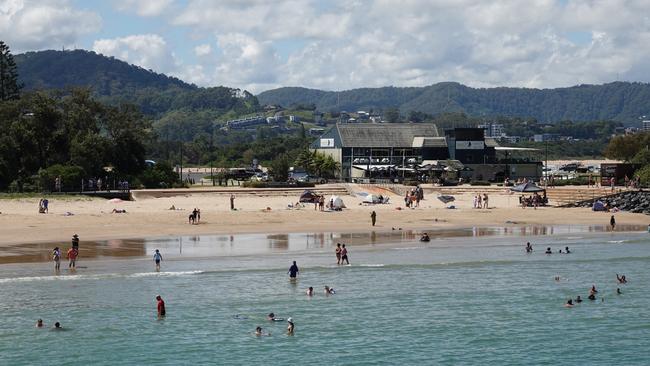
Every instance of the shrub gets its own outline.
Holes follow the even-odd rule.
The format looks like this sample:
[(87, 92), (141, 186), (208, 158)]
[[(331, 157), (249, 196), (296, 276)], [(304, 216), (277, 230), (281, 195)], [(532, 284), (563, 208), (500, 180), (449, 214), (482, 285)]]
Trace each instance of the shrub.
[(81, 191), (81, 182), (85, 174), (85, 173), (82, 167), (74, 165), (64, 165), (56, 164), (44, 169), (40, 169), (38, 173), (39, 182), (43, 190), (48, 191), (55, 191), (55, 180), (57, 177), (61, 177), (61, 191)]
[(641, 185), (646, 186), (650, 185), (650, 165), (647, 165), (642, 168), (636, 171), (635, 173), (635, 177), (638, 177)]
[(470, 185), (473, 186), (490, 186), (491, 184), (490, 182), (486, 181), (476, 180), (478, 181), (474, 181), (470, 182)]

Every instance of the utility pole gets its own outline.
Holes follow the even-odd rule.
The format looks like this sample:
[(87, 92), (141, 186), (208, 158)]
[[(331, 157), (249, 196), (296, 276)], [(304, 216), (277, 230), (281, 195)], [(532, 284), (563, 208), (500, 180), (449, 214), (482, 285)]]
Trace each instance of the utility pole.
[(214, 122), (212, 122), (211, 127), (210, 149), (210, 175), (213, 187), (214, 185), (215, 187), (215, 182), (213, 170), (213, 157), (214, 159), (213, 150), (213, 144), (214, 126)]
[(183, 141), (180, 141), (180, 173), (181, 185), (183, 182)]

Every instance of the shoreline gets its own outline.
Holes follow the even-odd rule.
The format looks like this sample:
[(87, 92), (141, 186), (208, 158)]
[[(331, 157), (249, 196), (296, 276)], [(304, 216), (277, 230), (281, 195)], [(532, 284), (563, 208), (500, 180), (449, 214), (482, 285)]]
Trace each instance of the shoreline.
[[(332, 249), (335, 242), (341, 242), (358, 249), (378, 246), (393, 245), (397, 248), (404, 245), (436, 246), (446, 240), (479, 240), (491, 238), (501, 238), (507, 241), (518, 238), (551, 238), (570, 235), (578, 235), (582, 236), (610, 234), (641, 234), (646, 232), (645, 228), (637, 225), (621, 225), (617, 231), (610, 231), (606, 225), (563, 225), (482, 226), (478, 227), (437, 228), (432, 230), (416, 229), (359, 231), (355, 232), (333, 232), (253, 233), (156, 236), (141, 238), (127, 238), (83, 241), (81, 247), (81, 256), (85, 261), (139, 259), (149, 259), (154, 248), (161, 248), (168, 260), (226, 257), (286, 253), (317, 249)], [(50, 253), (53, 247), (61, 245), (56, 242), (19, 243), (6, 247), (0, 247), (0, 265), (26, 263), (42, 263), (51, 262)], [(177, 242), (183, 248), (183, 240), (191, 244), (190, 253), (175, 254)], [(418, 239), (425, 230), (431, 238), (431, 242), (422, 242)], [(231, 248), (224, 250), (214, 244), (229, 242)], [(308, 247), (309, 241), (318, 243), (318, 247)], [(246, 245), (252, 241), (255, 246)]]

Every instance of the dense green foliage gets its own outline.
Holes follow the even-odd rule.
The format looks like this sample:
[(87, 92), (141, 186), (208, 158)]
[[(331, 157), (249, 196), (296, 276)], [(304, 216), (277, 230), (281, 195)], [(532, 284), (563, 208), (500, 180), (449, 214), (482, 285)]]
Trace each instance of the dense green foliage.
[(145, 151), (145, 144), (150, 135), (150, 122), (142, 116), (134, 106), (125, 104), (116, 107), (103, 105), (91, 97), (87, 90), (74, 90), (69, 96), (59, 96), (40, 92), (25, 94), (18, 100), (0, 102), (0, 189), (6, 189), (13, 181), (18, 190), (22, 190), (24, 184), (43, 169), (47, 172), (53, 166), (69, 166), (78, 179), (78, 169), (82, 170), (85, 177), (102, 176), (106, 174), (105, 167), (110, 166), (114, 172), (126, 177), (134, 176), (144, 169)]
[[(604, 155), (609, 158), (614, 159), (621, 160), (629, 162), (638, 155), (638, 159), (643, 159), (641, 151), (649, 148), (650, 144), (650, 133), (645, 132), (629, 135), (617, 136), (611, 139), (604, 150)], [(638, 162), (643, 163), (643, 160)]]
[(8, 46), (2, 41), (0, 41), (0, 101), (12, 100), (19, 99), (20, 85), (18, 82), (18, 73), (16, 64)]
[(567, 88), (545, 89), (510, 88), (471, 88), (457, 83), (447, 82), (424, 87), (408, 87), (404, 88), (390, 87), (356, 89), (338, 92), (292, 87), (281, 88), (267, 91), (258, 95), (259, 103), (281, 105), (285, 106), (314, 104), (320, 111), (343, 110), (351, 111), (364, 110), (383, 111), (387, 108), (398, 106), (403, 115), (408, 115), (410, 111), (418, 111), (435, 115), (450, 112), (460, 112), (475, 116), (493, 116), (531, 117), (543, 122), (553, 122), (567, 120), (579, 121), (612, 120), (629, 123), (636, 122), (639, 116), (650, 114), (650, 108), (647, 102), (650, 98), (650, 84), (642, 83), (617, 82), (601, 85), (581, 85)]

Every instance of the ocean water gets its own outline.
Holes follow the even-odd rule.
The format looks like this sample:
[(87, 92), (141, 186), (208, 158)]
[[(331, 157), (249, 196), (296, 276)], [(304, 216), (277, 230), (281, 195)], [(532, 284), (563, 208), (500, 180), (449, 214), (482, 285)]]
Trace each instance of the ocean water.
[[(170, 240), (148, 240), (141, 256), (119, 259), (101, 257), (83, 261), (74, 275), (65, 270), (54, 276), (51, 263), (0, 264), (0, 365), (109, 365), (260, 364), (373, 365), (381, 364), (430, 365), (510, 365), (650, 365), (650, 238), (648, 233), (565, 233), (548, 236), (502, 236), (445, 238), (422, 244), (414, 238), (370, 244), (357, 240), (350, 248), (351, 266), (336, 266), (332, 245), (339, 237), (313, 245), (285, 244), (294, 250), (235, 251), (233, 255), (213, 255), (203, 250), (185, 255)], [(213, 240), (247, 248), (274, 246), (257, 235)], [(265, 316), (272, 311), (279, 317), (293, 317), (296, 327), (294, 336), (286, 335), (286, 322), (268, 322)], [(166, 258), (157, 274), (149, 257), (153, 247), (161, 247)], [(167, 318), (157, 321), (155, 295), (162, 294), (167, 306)], [(286, 271), (294, 259), (302, 270), (296, 283), (289, 282)], [(48, 329), (58, 320), (66, 330), (35, 329), (34, 322), (42, 317)], [(579, 295), (586, 301), (572, 308), (564, 308), (564, 302)], [(592, 284), (599, 289), (597, 301), (585, 300)], [(262, 326), (271, 336), (254, 337), (255, 326)], [(527, 255), (522, 248), (526, 240), (534, 244), (535, 252)], [(628, 275), (628, 285), (618, 285), (615, 273)], [(335, 287), (336, 295), (324, 296), (323, 285)], [(304, 294), (308, 286), (313, 286), (317, 294), (310, 298)], [(568, 245), (573, 254), (557, 254), (558, 249)], [(554, 248), (555, 255), (542, 254), (547, 246)]]

